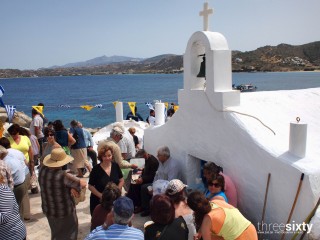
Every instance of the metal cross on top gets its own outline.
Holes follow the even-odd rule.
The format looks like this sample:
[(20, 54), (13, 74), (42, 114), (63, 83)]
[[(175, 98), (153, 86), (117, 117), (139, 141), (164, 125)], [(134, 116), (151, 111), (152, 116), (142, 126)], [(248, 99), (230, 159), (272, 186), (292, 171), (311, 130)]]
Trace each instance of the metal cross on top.
[(199, 14), (199, 16), (203, 16), (203, 26), (204, 30), (203, 28), (204, 31), (208, 31), (208, 20), (209, 14), (212, 14), (213, 13), (213, 9), (212, 8), (208, 8), (208, 3), (206, 2), (204, 3), (204, 7), (203, 12), (202, 10)]

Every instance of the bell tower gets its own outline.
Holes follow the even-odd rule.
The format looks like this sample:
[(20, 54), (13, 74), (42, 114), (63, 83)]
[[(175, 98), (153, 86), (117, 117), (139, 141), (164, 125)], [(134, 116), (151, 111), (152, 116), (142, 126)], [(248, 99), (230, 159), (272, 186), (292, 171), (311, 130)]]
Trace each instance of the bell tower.
[(204, 31), (199, 31), (194, 33), (189, 40), (187, 46), (184, 56), (184, 93), (183, 95), (190, 91), (204, 91), (210, 101), (218, 110), (222, 110), (227, 107), (234, 106), (238, 106), (240, 103), (240, 91), (232, 89), (232, 72), (231, 51), (228, 46), (227, 40), (221, 33), (208, 31), (208, 15), (214, 11), (208, 8), (207, 2), (204, 5), (204, 10), (200, 12), (200, 16), (204, 16)]

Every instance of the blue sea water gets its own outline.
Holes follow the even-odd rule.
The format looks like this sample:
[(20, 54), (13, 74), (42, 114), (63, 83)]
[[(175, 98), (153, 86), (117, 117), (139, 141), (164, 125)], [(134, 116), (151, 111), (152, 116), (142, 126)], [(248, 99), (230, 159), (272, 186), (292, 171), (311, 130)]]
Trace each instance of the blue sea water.
[[(0, 79), (0, 85), (6, 90), (2, 98), (5, 105), (15, 105), (18, 111), (22, 111), (31, 116), (31, 106), (43, 102), (45, 105), (44, 115), (51, 121), (61, 119), (66, 127), (69, 127), (69, 123), (72, 119), (76, 119), (82, 122), (85, 127), (102, 127), (115, 121), (115, 110), (112, 102), (117, 101), (123, 101), (124, 116), (130, 111), (127, 103), (128, 101), (137, 102), (138, 111), (145, 119), (148, 115), (149, 109), (146, 107), (145, 102), (153, 102), (153, 100), (161, 100), (162, 102), (177, 103), (177, 95), (178, 89), (183, 89), (183, 74), (137, 74), (133, 75), (115, 75), (93, 76), (53, 77), (20, 78), (8, 79)], [(320, 72), (288, 72), (286, 73), (233, 73), (233, 82), (235, 85), (247, 83), (251, 83), (257, 86), (259, 91), (287, 90), (320, 87)], [(102, 108), (95, 108), (88, 112), (80, 107), (80, 105), (95, 105), (102, 104)], [(69, 105), (69, 108), (60, 107), (60, 105)]]

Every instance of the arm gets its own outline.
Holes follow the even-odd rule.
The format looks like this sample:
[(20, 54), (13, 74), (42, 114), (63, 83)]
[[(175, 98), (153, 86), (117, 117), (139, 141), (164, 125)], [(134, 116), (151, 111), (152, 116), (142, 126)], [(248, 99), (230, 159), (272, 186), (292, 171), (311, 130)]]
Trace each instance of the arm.
[(119, 181), (119, 182), (118, 186), (120, 190), (121, 190), (124, 184), (124, 178), (121, 178)]
[(28, 152), (29, 158), (29, 167), (30, 175), (33, 175), (34, 169), (34, 164), (33, 153), (32, 148), (30, 145), (29, 148)]
[(39, 127), (38, 126), (34, 126), (35, 137), (36, 135), (38, 137), (39, 136), (41, 131)]
[(76, 141), (73, 137), (71, 133), (68, 132), (68, 146), (70, 146), (74, 144), (75, 142), (76, 144)]
[(214, 231), (213, 233), (212, 227), (212, 223), (210, 217), (207, 215), (206, 214), (203, 220), (199, 231), (201, 235), (203, 240), (223, 240), (223, 238), (218, 236)]
[(93, 194), (99, 198), (101, 199), (102, 195), (102, 193), (101, 193), (93, 186), (89, 184), (88, 183), (88, 188), (92, 193)]

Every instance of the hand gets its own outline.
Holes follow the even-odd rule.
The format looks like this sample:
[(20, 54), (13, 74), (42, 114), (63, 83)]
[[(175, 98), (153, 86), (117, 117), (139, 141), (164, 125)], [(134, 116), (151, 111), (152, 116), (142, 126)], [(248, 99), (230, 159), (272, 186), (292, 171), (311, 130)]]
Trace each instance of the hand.
[(133, 165), (132, 163), (131, 168), (134, 169), (138, 168), (138, 166), (134, 164)]
[(71, 195), (77, 198), (80, 196), (80, 195), (78, 191), (72, 188), (71, 189)]
[(143, 183), (143, 179), (140, 177), (134, 181), (136, 182), (134, 183), (138, 184), (142, 184)]

